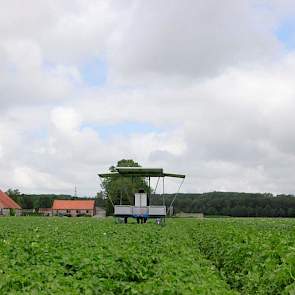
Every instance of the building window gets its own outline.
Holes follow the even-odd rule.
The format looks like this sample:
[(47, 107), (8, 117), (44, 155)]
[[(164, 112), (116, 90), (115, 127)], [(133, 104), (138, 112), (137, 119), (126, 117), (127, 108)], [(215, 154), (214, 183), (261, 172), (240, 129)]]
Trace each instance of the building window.
[(70, 210), (66, 210), (66, 213), (70, 213)]
[(86, 210), (86, 213), (89, 213), (89, 210)]
[(76, 210), (76, 213), (79, 214), (80, 212), (80, 210)]

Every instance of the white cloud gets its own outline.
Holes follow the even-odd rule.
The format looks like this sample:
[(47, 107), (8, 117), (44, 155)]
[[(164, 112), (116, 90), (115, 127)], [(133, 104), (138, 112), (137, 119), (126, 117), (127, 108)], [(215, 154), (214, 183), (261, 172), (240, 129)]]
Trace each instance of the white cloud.
[[(0, 11), (0, 188), (16, 187), (27, 192), (72, 192), (75, 184), (80, 194), (89, 193), (93, 194), (100, 188), (96, 173), (107, 168), (121, 158), (133, 158), (146, 166), (162, 166), (169, 170), (188, 174), (184, 190), (191, 191), (226, 190), (253, 191), (294, 192), (295, 142), (292, 132), (295, 89), (293, 80), (295, 69), (295, 53), (284, 49), (274, 32), (284, 18), (294, 15), (294, 4), (289, 1), (273, 1), (266, 3), (255, 1), (188, 1), (151, 1), (113, 1), (47, 1), (43, 2), (27, 1), (25, 6), (18, 1), (7, 1)], [(88, 87), (83, 81), (82, 65), (98, 58), (106, 62), (107, 83), (99, 87)], [(127, 122), (151, 125), (151, 131), (120, 133), (120, 126)], [(106, 137), (99, 131), (107, 124), (117, 125), (119, 131)]]
[(111, 64), (115, 68), (114, 76), (125, 80), (129, 76), (133, 82), (139, 82), (137, 77), (159, 79), (158, 75), (182, 77), (184, 74), (187, 78), (194, 77), (201, 78), (205, 76), (215, 76), (227, 68), (234, 65), (247, 64), (259, 61), (266, 61), (277, 55), (280, 46), (272, 32), (273, 20), (269, 15), (260, 11), (249, 1), (239, 1), (229, 0), (221, 2), (216, 0), (206, 1), (206, 5), (201, 1), (163, 1), (139, 1), (134, 4), (127, 21), (120, 31), (120, 35), (112, 40), (109, 56)]
[(76, 83), (79, 83), (80, 79), (79, 74), (74, 66), (70, 66), (66, 67), (61, 65), (56, 65), (49, 67), (44, 64), (44, 58), (41, 49), (36, 42), (31, 41), (17, 40), (6, 42), (0, 40), (0, 56), (1, 60), (0, 81), (1, 110), (11, 107), (25, 106), (29, 104), (36, 105), (46, 104), (67, 99), (73, 93), (76, 88)]
[(72, 184), (64, 182), (60, 180), (55, 176), (44, 172), (37, 171), (29, 167), (18, 167), (14, 169), (13, 174), (14, 182), (16, 185), (28, 190), (36, 189), (39, 190), (41, 189), (45, 191), (49, 191), (56, 187), (57, 187), (61, 190), (68, 190), (72, 189)]
[(0, 146), (0, 160), (3, 156), (3, 149), (1, 145)]
[(66, 133), (72, 133), (76, 131), (78, 131), (79, 128), (81, 123), (81, 119), (79, 114), (74, 109), (70, 108), (67, 108), (59, 107), (54, 109), (53, 109), (51, 113), (51, 120), (54, 126), (60, 131)]

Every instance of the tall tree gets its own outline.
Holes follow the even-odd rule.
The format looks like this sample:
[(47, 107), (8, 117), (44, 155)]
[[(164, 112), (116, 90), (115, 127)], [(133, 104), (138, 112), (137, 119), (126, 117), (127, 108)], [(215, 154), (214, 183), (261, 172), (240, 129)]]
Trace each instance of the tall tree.
[[(114, 205), (115, 204), (134, 204), (134, 193), (141, 189), (148, 191), (148, 185), (146, 180), (142, 177), (134, 177), (134, 178), (118, 176), (113, 176), (115, 177), (111, 177), (105, 178), (102, 182), (102, 186), (104, 193), (107, 197), (106, 208), (107, 214), (113, 213), (113, 208), (112, 201)], [(116, 167), (142, 167), (138, 163), (131, 159), (123, 159), (118, 161)], [(111, 166), (109, 169), (110, 172), (115, 172), (115, 166)]]

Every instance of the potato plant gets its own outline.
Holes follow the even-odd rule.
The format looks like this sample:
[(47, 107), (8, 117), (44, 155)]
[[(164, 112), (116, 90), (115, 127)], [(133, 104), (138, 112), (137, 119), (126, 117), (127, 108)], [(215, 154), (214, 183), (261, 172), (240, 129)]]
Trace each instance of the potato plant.
[(196, 248), (188, 230), (191, 225), (180, 222), (170, 222), (164, 227), (151, 223), (141, 225), (135, 224), (116, 224), (111, 220), (100, 220), (88, 218), (64, 218), (14, 217), (14, 218), (0, 218), (0, 294), (236, 294), (221, 277), (217, 269), (211, 262), (204, 258), (200, 251)]
[(196, 246), (217, 268), (226, 282), (234, 289), (243, 294), (295, 294), (295, 220), (291, 219), (258, 219), (244, 218), (242, 219), (213, 219), (202, 222), (192, 231), (192, 235), (196, 242)]
[(295, 221), (290, 219), (236, 219), (232, 218), (208, 219), (169, 219), (164, 227), (157, 225), (153, 222), (146, 224), (115, 224), (112, 219), (99, 220), (91, 218), (51, 218), (29, 217), (11, 217), (9, 218), (0, 218), (0, 294), (170, 294), (295, 294)]

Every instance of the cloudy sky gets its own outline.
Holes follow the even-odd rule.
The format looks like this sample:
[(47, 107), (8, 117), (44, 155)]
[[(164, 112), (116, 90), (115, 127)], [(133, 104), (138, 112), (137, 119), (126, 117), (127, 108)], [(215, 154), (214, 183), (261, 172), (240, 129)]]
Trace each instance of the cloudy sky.
[[(202, 192), (215, 190), (283, 193), (295, 193), (295, 2), (286, 0), (181, 0), (126, 0), (122, 1), (62, 0), (0, 0), (0, 189), (5, 190), (11, 187), (29, 193), (73, 193), (76, 184), (80, 196), (93, 195), (99, 190), (98, 172), (105, 171), (122, 158), (132, 158), (144, 166), (163, 167), (168, 171), (188, 174), (183, 192)], [(169, 183), (169, 189), (173, 190), (176, 183)]]

